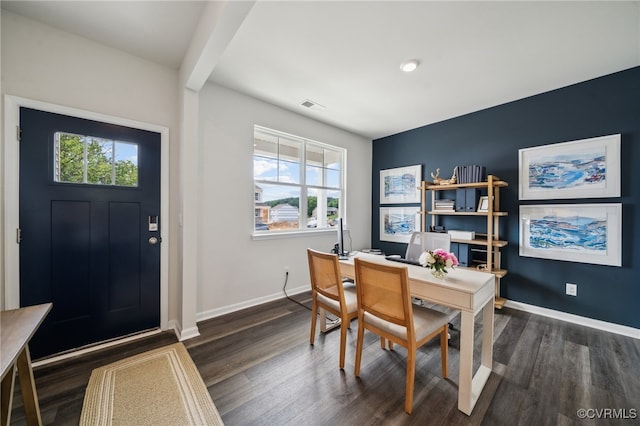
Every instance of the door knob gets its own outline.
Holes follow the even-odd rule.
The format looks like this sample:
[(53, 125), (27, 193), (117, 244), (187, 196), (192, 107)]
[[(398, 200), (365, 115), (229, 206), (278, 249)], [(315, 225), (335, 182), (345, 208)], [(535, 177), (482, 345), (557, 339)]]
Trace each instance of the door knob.
[(150, 237), (148, 240), (148, 241), (150, 245), (154, 245), (158, 243), (159, 241), (160, 240), (156, 237)]

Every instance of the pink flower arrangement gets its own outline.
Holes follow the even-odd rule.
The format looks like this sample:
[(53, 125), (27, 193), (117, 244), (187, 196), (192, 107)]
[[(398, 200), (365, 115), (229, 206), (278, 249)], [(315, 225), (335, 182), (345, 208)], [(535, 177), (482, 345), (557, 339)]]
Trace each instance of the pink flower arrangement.
[(452, 268), (458, 265), (458, 259), (453, 253), (447, 252), (442, 249), (436, 249), (432, 251), (426, 251), (422, 253), (419, 259), (419, 263), (424, 267), (430, 268), (433, 272), (437, 272), (441, 274), (449, 273), (446, 268)]

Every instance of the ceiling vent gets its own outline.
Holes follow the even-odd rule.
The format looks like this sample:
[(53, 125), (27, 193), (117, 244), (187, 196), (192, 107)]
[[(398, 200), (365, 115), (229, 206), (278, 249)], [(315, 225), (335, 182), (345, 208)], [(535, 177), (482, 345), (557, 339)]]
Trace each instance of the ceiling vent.
[(306, 99), (308, 100), (303, 101), (300, 105), (306, 108), (314, 110), (323, 110), (327, 108), (324, 106), (313, 101)]

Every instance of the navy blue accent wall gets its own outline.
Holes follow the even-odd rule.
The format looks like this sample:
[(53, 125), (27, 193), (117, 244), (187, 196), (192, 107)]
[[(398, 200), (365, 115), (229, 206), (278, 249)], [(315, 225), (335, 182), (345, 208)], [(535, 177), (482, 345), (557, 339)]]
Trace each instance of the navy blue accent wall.
[[(509, 272), (502, 282), (501, 294), (507, 299), (640, 329), (638, 306), (640, 292), (640, 66), (627, 70), (405, 132), (373, 141), (372, 246), (383, 249), (387, 253), (404, 253), (406, 244), (379, 241), (379, 171), (385, 169), (421, 164), (423, 168), (423, 180), (430, 180), (430, 173), (440, 167), (440, 177), (450, 177), (455, 165), (484, 164), (488, 172), (508, 182), (510, 187), (501, 189), (501, 210), (508, 211), (508, 217), (502, 219), (500, 238), (508, 240), (508, 246), (503, 251), (503, 265)], [(616, 267), (524, 257), (518, 254), (519, 234), (518, 205), (581, 203), (623, 203), (622, 267)], [(621, 133), (621, 197), (611, 198), (556, 200), (518, 200), (518, 149), (614, 134)], [(473, 224), (468, 218), (450, 217), (445, 225), (450, 229), (472, 229), (485, 223)], [(578, 297), (565, 295), (566, 282), (578, 284)]]

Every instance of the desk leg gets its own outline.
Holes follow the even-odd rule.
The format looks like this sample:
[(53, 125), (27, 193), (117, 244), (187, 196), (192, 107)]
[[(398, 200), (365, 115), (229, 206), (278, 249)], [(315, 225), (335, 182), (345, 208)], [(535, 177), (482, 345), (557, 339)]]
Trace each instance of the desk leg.
[(492, 371), (493, 355), (493, 342), (494, 320), (494, 305), (492, 303), (484, 306), (483, 310), (483, 322), (482, 345), (481, 365), (486, 368)]
[(461, 316), (460, 361), (460, 370), (458, 402), (458, 409), (468, 415), (470, 415), (492, 371), (492, 356), (493, 334), (494, 311), (493, 298), (482, 308), (483, 316), (483, 326), (482, 341), (481, 364), (474, 376), (473, 373), (474, 329), (474, 315), (470, 312), (462, 311)]
[(472, 399), (473, 347), (474, 347), (474, 316), (472, 312), (462, 311), (461, 316), (460, 345), (459, 389), (458, 394), (458, 409), (468, 415), (470, 415), (473, 406)]
[(341, 323), (340, 319), (339, 321), (333, 322), (329, 324), (327, 322), (327, 318), (325, 309), (319, 307), (318, 312), (319, 310), (320, 324), (320, 330), (322, 333), (326, 333), (336, 328), (340, 327)]
[(33, 374), (28, 346), (25, 346), (23, 350), (17, 358), (18, 376), (19, 376), (27, 423), (29, 425), (35, 425), (42, 426), (39, 404)]
[(15, 376), (15, 365), (10, 367), (5, 376), (2, 380), (1, 387), (1, 398), (0, 421), (0, 425), (4, 426), (9, 424), (11, 414)]

